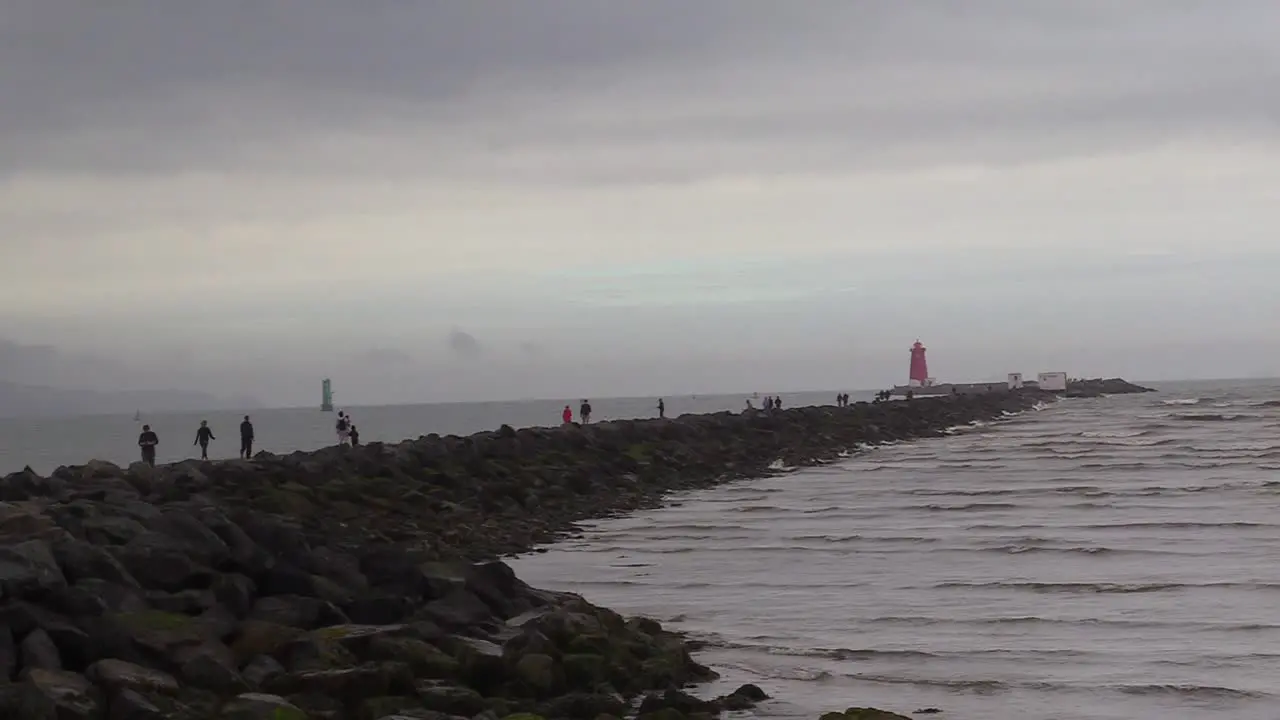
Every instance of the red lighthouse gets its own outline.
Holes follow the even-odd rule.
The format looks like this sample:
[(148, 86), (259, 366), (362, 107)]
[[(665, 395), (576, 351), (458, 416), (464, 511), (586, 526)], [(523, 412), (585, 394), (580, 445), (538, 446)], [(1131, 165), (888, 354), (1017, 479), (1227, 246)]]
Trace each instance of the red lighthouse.
[(918, 339), (911, 348), (911, 355), (909, 375), (909, 386), (916, 387), (926, 386), (929, 382), (929, 377), (926, 358), (926, 349)]

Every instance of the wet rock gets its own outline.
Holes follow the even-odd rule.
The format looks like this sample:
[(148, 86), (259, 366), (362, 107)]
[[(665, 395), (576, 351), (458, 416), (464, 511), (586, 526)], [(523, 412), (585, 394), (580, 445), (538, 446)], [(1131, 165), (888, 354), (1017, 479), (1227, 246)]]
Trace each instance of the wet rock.
[(7, 543), (26, 540), (34, 538), (47, 539), (57, 526), (51, 518), (41, 512), (38, 508), (19, 505), (6, 502), (0, 502), (0, 542)]
[(735, 711), (747, 710), (771, 698), (762, 689), (753, 684), (744, 684), (729, 694), (718, 698), (713, 702), (720, 710)]
[(222, 708), (218, 717), (222, 720), (307, 720), (308, 716), (301, 709), (279, 696), (261, 693), (248, 693), (240, 695), (226, 703)]
[(129, 689), (145, 693), (156, 692), (175, 695), (179, 689), (178, 681), (169, 674), (135, 664), (115, 659), (106, 659), (93, 664), (86, 670), (86, 677), (99, 685), (112, 690)]
[(61, 656), (56, 645), (45, 630), (38, 628), (27, 635), (21, 644), (21, 654), (23, 667), (50, 670), (63, 670)]
[(348, 603), (344, 608), (351, 620), (356, 623), (381, 625), (400, 623), (412, 615), (416, 607), (414, 601), (408, 596), (391, 594), (389, 595), (375, 595), (357, 598)]
[(216, 601), (230, 610), (236, 617), (241, 618), (247, 616), (252, 609), (258, 593), (257, 586), (251, 578), (237, 573), (218, 574), (213, 580), (211, 590)]
[(302, 636), (286, 645), (276, 653), (285, 667), (291, 672), (312, 671), (323, 671), (350, 667), (358, 664), (358, 658), (339, 641), (320, 634), (313, 633)]
[(234, 655), (229, 649), (219, 643), (208, 642), (200, 645), (181, 648), (173, 654), (173, 661), (178, 667), (178, 672), (184, 683), (193, 687), (212, 691), (224, 695), (236, 695), (250, 690), (249, 684), (237, 670)]
[(313, 598), (293, 595), (282, 595), (258, 598), (249, 614), (249, 619), (306, 630), (314, 629), (326, 626), (348, 624), (349, 620), (334, 604)]
[(165, 717), (163, 711), (154, 703), (142, 694), (132, 689), (124, 689), (116, 693), (110, 700), (107, 720), (160, 720)]
[(0, 625), (0, 686), (13, 679), (18, 666), (18, 647), (8, 626)]
[(638, 715), (645, 716), (665, 710), (672, 710), (682, 715), (703, 714), (718, 715), (721, 709), (716, 703), (700, 699), (679, 690), (670, 689), (660, 694), (650, 694), (644, 697), (638, 709)]
[(183, 646), (201, 644), (209, 639), (210, 634), (208, 626), (186, 615), (156, 611), (112, 615), (109, 620), (132, 641), (135, 646), (159, 657), (167, 657), (172, 649)]
[(286, 673), (285, 668), (271, 656), (265, 655), (259, 655), (252, 660), (244, 668), (242, 676), (253, 688), (260, 689), (268, 682)]
[(457, 589), (440, 599), (427, 603), (415, 617), (431, 620), (445, 628), (462, 628), (485, 622), (493, 616), (492, 610), (477, 596), (464, 589)]
[(841, 712), (830, 712), (822, 715), (820, 720), (911, 720), (906, 716), (875, 708), (853, 707)]
[(538, 706), (538, 715), (550, 718), (573, 718), (583, 720), (593, 719), (602, 716), (625, 717), (627, 713), (627, 704), (619, 697), (615, 695), (594, 693), (570, 693), (545, 702)]
[(471, 688), (453, 685), (428, 682), (419, 684), (415, 690), (421, 707), (425, 709), (452, 715), (471, 717), (484, 711), (487, 707), (487, 702), (481, 694)]
[(242, 623), (231, 646), (233, 653), (240, 662), (247, 662), (254, 657), (262, 655), (274, 656), (289, 644), (304, 636), (304, 632), (300, 629), (263, 621), (248, 620)]
[(42, 540), (29, 540), (24, 542), (0, 547), (0, 596), (11, 598), (19, 598), (34, 595), (46, 594), (52, 590), (65, 587), (67, 582), (48, 543)]
[(197, 562), (166, 536), (156, 532), (146, 532), (136, 537), (123, 547), (116, 549), (116, 557), (129, 572), (144, 588), (172, 592), (209, 587), (215, 574), (211, 569)]
[(522, 656), (516, 663), (514, 669), (515, 678), (535, 697), (543, 698), (553, 696), (565, 686), (565, 674), (554, 658), (548, 655), (532, 653)]
[(413, 637), (379, 636), (372, 639), (364, 653), (369, 660), (402, 662), (409, 666), (417, 677), (432, 679), (444, 679), (456, 676), (460, 668), (460, 663), (451, 656), (434, 646), (422, 640)]
[(319, 670), (290, 673), (270, 681), (265, 688), (269, 691), (284, 695), (303, 694), (334, 698), (345, 704), (358, 703), (366, 699), (391, 695), (393, 688), (404, 690), (407, 684), (412, 691), (412, 678), (405, 667), (391, 663), (374, 664), (370, 663), (356, 667), (328, 670)]
[(24, 672), (21, 682), (5, 690), (0, 709), (0, 716), (17, 720), (96, 720), (104, 710), (101, 692), (80, 674), (63, 671), (32, 669)]

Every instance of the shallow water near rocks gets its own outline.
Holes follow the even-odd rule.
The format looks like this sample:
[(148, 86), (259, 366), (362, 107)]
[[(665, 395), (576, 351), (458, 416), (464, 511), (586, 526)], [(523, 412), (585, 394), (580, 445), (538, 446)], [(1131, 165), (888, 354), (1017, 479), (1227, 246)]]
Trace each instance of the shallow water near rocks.
[(878, 448), (841, 463), (675, 497), (672, 506), (593, 524), (584, 536), (511, 562), (531, 585), (574, 591), (617, 611), (652, 615), (709, 643), (700, 658), (723, 672), (725, 685), (754, 681), (778, 698), (760, 713), (810, 718), (818, 711), (868, 704), (906, 713), (934, 706), (952, 720), (1149, 719), (1171, 717), (1274, 718), (1280, 707), (1280, 562), (1280, 383), (1167, 384), (1156, 394), (1075, 401), (948, 437)]

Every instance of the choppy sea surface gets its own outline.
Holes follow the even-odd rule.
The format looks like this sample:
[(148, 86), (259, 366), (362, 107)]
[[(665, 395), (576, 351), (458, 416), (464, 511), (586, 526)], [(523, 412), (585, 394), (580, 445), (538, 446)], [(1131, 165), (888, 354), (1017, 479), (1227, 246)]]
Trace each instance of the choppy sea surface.
[(1181, 717), (1273, 720), (1280, 716), (1280, 381), (1160, 385), (1158, 394), (1071, 401), (988, 426), (968, 427), (951, 436), (873, 449), (836, 464), (674, 497), (670, 506), (592, 525), (584, 536), (512, 562), (522, 578), (536, 585), (573, 591), (620, 611), (652, 615), (709, 643), (700, 658), (722, 672), (725, 685), (755, 681), (777, 698), (762, 713), (811, 718), (819, 711), (867, 704), (906, 713), (936, 707), (953, 720), (1142, 720)]

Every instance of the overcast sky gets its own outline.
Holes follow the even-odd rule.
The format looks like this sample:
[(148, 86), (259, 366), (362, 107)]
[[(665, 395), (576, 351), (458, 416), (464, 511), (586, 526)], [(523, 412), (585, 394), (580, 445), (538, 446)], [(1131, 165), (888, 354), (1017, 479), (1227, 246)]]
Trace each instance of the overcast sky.
[(1270, 0), (881, 0), (648, 0), (641, 2), (474, 0), (218, 0), (0, 0), (0, 338), (80, 356), (73, 379), (95, 386), (181, 386), (290, 404), (315, 403), (320, 378), (331, 374), (344, 402), (880, 387), (905, 379), (910, 342), (924, 340), (939, 380), (967, 380), (1046, 370), (1151, 378), (1280, 375), (1280, 136), (1280, 4)]

